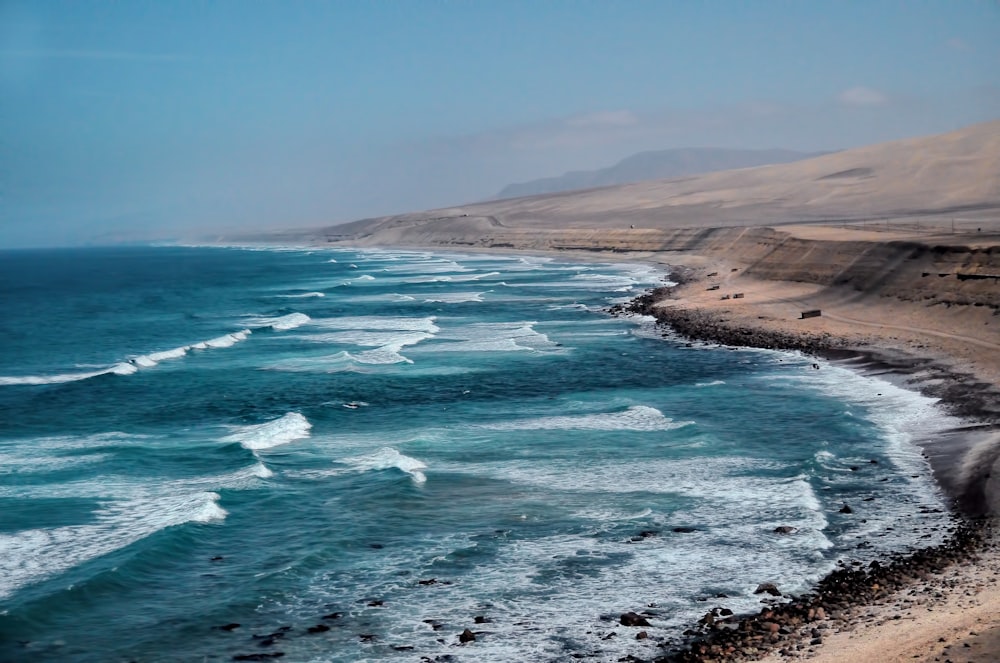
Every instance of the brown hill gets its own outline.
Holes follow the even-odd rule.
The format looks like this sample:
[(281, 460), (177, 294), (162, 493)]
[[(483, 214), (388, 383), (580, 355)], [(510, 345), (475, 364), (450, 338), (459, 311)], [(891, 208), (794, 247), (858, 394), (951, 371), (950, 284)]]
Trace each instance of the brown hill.
[(663, 180), (489, 202), (365, 220), (311, 231), (281, 234), (283, 239), (416, 246), (467, 246), (536, 249), (583, 247), (603, 243), (608, 248), (650, 250), (665, 248), (663, 230), (887, 219), (963, 217), (975, 220), (1000, 209), (1000, 119), (940, 135), (902, 140), (858, 148), (793, 163), (717, 172), (689, 178)]

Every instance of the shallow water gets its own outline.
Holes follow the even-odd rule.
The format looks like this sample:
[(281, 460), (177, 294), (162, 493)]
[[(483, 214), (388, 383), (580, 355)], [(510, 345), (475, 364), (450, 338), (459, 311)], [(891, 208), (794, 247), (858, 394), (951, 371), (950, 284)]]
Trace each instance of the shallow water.
[[(460, 661), (560, 660), (573, 653), (595, 653), (597, 661), (656, 654), (656, 640), (675, 635), (714, 604), (742, 611), (758, 608), (757, 583), (774, 582), (785, 591), (803, 591), (845, 555), (864, 557), (940, 540), (946, 521), (942, 501), (912, 440), (952, 424), (924, 397), (794, 354), (691, 346), (663, 336), (648, 319), (610, 319), (602, 309), (659, 283), (665, 275), (640, 265), (573, 264), (538, 258), (410, 252), (130, 248), (5, 253), (0, 256), (0, 421), (0, 659), (17, 661), (228, 660), (235, 654), (281, 651), (294, 661), (413, 660), (447, 654)], [(649, 641), (636, 641), (616, 615), (653, 604)], [(475, 644), (458, 646), (457, 635), (466, 627), (481, 632)], [(259, 637), (292, 626), (269, 646)], [(773, 533), (779, 524), (797, 528), (791, 536)]]

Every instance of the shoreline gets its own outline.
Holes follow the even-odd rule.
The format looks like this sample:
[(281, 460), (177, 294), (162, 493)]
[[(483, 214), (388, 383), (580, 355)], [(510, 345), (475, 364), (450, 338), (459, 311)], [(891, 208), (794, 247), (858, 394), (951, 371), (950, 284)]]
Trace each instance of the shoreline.
[[(885, 296), (863, 303), (870, 316), (863, 321), (826, 314), (828, 303), (845, 301), (844, 288), (817, 286), (788, 281), (763, 281), (745, 275), (746, 263), (684, 251), (607, 251), (425, 245), (380, 248), (462, 254), (527, 255), (575, 261), (653, 265), (670, 273), (678, 283), (644, 299), (643, 311), (683, 336), (724, 345), (800, 351), (825, 358), (866, 376), (879, 377), (905, 389), (938, 399), (945, 412), (967, 423), (917, 443), (931, 467), (933, 478), (950, 500), (958, 532), (942, 546), (889, 555), (877, 568), (879, 591), (869, 592), (872, 579), (848, 565), (848, 582), (832, 598), (839, 606), (819, 619), (797, 611), (803, 601), (813, 601), (813, 592), (791, 600), (789, 618), (798, 624), (778, 624), (772, 605), (753, 615), (717, 615), (687, 631), (683, 639), (664, 642), (665, 655), (654, 658), (655, 663), (757, 660), (774, 663), (800, 659), (831, 663), (848, 659), (858, 663), (948, 660), (948, 648), (958, 648), (965, 662), (988, 663), (1000, 657), (1000, 589), (994, 576), (1000, 574), (1000, 534), (994, 534), (992, 514), (1000, 513), (1000, 388), (1000, 352), (986, 356), (961, 353), (963, 337), (921, 328), (899, 327), (881, 322), (898, 302), (887, 302)], [(719, 629), (749, 636), (750, 641), (728, 653), (698, 650)], [(787, 313), (821, 302), (827, 328), (804, 328), (793, 323)], [(721, 301), (716, 291), (706, 296), (705, 280), (721, 272), (726, 289), (747, 289), (746, 299)], [(377, 247), (302, 242), (298, 248), (365, 250)], [(814, 591), (846, 569), (843, 565), (818, 583)], [(647, 293), (616, 307), (624, 310), (651, 294)], [(761, 624), (766, 624), (768, 643), (756, 639)], [(912, 615), (913, 600), (919, 601), (926, 614)], [(991, 341), (971, 340), (988, 349), (1000, 348)], [(910, 558), (916, 556), (919, 566), (914, 574)], [(773, 632), (781, 646), (769, 641)], [(666, 307), (660, 299), (672, 298)], [(952, 324), (961, 327), (968, 318)], [(903, 334), (899, 330), (926, 333)]]
[[(999, 426), (996, 415), (1000, 399), (995, 389), (969, 373), (949, 366), (940, 356), (922, 356), (824, 332), (803, 332), (751, 324), (745, 317), (736, 323), (708, 307), (693, 305), (684, 297), (705, 284), (697, 269), (679, 267), (676, 286), (657, 288), (611, 310), (612, 314), (648, 314), (686, 340), (732, 346), (799, 351), (831, 361), (866, 376), (883, 378), (897, 386), (936, 398), (944, 413), (958, 417), (964, 424), (915, 442), (930, 465), (934, 480), (947, 497), (956, 524), (946, 544), (891, 555), (864, 568), (845, 559), (809, 593), (749, 615), (723, 615), (717, 607), (684, 634), (688, 638), (654, 661), (658, 663), (759, 660), (774, 663), (793, 660), (840, 661), (947, 661), (951, 649), (970, 662), (994, 661), (1000, 650), (1000, 592), (995, 579), (1000, 563), (993, 516), (1000, 511), (1000, 491), (992, 478), (994, 466), (1000, 467)], [(926, 613), (913, 615), (914, 595), (921, 595), (915, 601)]]

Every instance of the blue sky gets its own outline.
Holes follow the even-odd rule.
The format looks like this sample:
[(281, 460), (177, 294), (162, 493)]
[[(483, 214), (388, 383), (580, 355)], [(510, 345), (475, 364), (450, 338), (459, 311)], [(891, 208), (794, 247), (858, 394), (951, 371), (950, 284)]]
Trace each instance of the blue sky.
[(692, 146), (833, 149), (953, 129), (1000, 116), (1000, 1), (826, 2), (423, 1), (284, 2), (257, 0), (234, 2), (18, 2), (0, 1), (0, 248), (194, 235), (203, 232), (318, 225), (488, 198), (510, 182), (605, 166), (640, 150)]

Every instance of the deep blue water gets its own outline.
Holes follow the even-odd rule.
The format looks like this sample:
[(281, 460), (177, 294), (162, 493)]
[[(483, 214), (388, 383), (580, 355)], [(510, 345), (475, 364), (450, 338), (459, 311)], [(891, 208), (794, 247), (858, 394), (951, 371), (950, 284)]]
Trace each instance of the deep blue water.
[[(0, 661), (228, 661), (236, 654), (284, 652), (288, 661), (417, 660), (447, 654), (459, 661), (561, 660), (577, 652), (612, 661), (628, 653), (652, 657), (658, 640), (675, 635), (714, 604), (744, 611), (759, 607), (756, 584), (775, 581), (784, 591), (803, 591), (840, 559), (935, 541), (945, 520), (940, 496), (911, 440), (949, 423), (926, 398), (793, 354), (697, 346), (662, 337), (647, 319), (612, 319), (602, 310), (659, 282), (666, 275), (639, 265), (564, 263), (538, 258), (375, 251), (246, 250), (215, 248), (117, 248), (0, 253)], [(650, 640), (640, 641), (609, 617), (654, 604)], [(459, 647), (457, 637), (466, 627), (481, 632), (475, 643)], [(780, 524), (797, 528), (791, 536), (773, 533)]]

